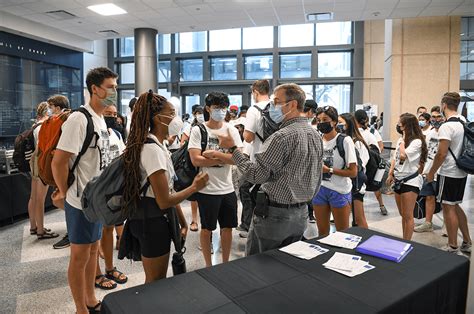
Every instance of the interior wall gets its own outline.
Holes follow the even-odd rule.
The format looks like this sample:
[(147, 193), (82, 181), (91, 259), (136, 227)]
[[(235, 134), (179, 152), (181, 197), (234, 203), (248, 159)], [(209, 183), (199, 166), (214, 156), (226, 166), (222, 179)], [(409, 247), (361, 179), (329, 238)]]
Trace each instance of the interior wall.
[(90, 69), (98, 67), (108, 67), (107, 44), (107, 40), (102, 40), (98, 41), (93, 41), (93, 53), (87, 53), (87, 52), (83, 54), (84, 62), (84, 99), (85, 103), (88, 103), (90, 99), (90, 96), (85, 82), (87, 73)]
[(375, 20), (373, 21), (364, 21), (364, 78), (363, 99), (363, 103), (371, 103), (378, 106), (378, 113), (383, 112), (384, 98), (384, 57), (385, 35), (385, 20)]

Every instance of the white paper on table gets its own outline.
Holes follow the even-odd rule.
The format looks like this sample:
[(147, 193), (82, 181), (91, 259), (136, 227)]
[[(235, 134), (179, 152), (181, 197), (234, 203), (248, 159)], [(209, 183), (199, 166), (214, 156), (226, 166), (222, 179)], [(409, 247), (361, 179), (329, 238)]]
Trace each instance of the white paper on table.
[(338, 252), (335, 252), (333, 256), (325, 263), (324, 262), (323, 266), (332, 268), (336, 269), (345, 270), (350, 272), (354, 270), (358, 267), (358, 263), (361, 259), (361, 257), (359, 256), (342, 253)]
[(359, 236), (346, 233), (337, 231), (337, 232), (331, 234), (324, 238), (317, 240), (318, 242), (337, 247), (352, 249), (356, 248), (358, 244), (359, 244), (362, 238), (362, 237)]
[(339, 269), (328, 267), (325, 268), (338, 272), (349, 277), (354, 277), (363, 273), (367, 271), (371, 270), (375, 268), (375, 266), (371, 265), (367, 262), (361, 260), (361, 261), (358, 262), (358, 264), (357, 268), (352, 271), (347, 271)]
[(325, 253), (329, 251), (329, 250), (321, 247), (317, 245), (301, 241), (297, 241), (285, 247), (278, 249), (281, 251), (299, 258), (308, 260), (318, 256)]

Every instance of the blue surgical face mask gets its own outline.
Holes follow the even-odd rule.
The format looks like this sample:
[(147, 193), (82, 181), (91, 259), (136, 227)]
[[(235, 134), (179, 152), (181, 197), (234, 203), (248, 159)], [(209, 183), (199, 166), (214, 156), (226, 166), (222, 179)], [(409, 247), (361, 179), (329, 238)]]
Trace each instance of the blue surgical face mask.
[(282, 106), (285, 106), (287, 103), (280, 105), (275, 105), (275, 104), (272, 100), (270, 103), (269, 112), (270, 118), (276, 123), (281, 123), (289, 112), (285, 114), (283, 114), (282, 110)]
[(217, 122), (223, 121), (225, 119), (227, 111), (226, 109), (212, 109), (211, 112), (211, 119)]
[(47, 109), (47, 114), (48, 116), (52, 116), (53, 114), (53, 110), (50, 108)]
[(426, 126), (426, 121), (419, 121), (419, 125), (422, 129), (423, 128)]
[(443, 123), (443, 121), (432, 121), (431, 124), (434, 128), (439, 129), (440, 127)]

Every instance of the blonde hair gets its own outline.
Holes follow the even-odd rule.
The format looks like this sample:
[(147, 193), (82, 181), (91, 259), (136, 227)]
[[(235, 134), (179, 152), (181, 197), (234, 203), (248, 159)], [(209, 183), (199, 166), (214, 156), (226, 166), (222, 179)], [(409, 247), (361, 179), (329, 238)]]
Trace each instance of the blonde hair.
[(41, 118), (47, 115), (48, 106), (48, 102), (44, 101), (40, 103), (39, 103), (37, 107), (36, 114), (37, 117), (40, 118)]

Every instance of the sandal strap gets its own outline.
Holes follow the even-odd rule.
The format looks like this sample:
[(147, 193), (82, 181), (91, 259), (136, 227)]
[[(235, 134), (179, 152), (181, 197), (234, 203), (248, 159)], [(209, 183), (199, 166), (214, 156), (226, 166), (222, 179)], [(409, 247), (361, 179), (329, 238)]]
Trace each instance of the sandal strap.
[[(106, 274), (112, 276), (118, 279), (120, 279), (120, 276), (123, 275), (124, 275), (124, 273), (118, 270), (117, 269), (115, 266), (114, 268), (110, 270), (106, 270)], [(118, 273), (118, 276), (116, 277), (114, 275), (114, 273)]]
[(103, 286), (101, 285), (105, 282), (111, 282), (113, 283), (112, 286), (116, 283), (112, 281), (102, 274), (103, 275), (99, 275), (95, 277), (96, 279), (96, 280), (100, 278), (101, 278), (99, 282), (96, 284)]

